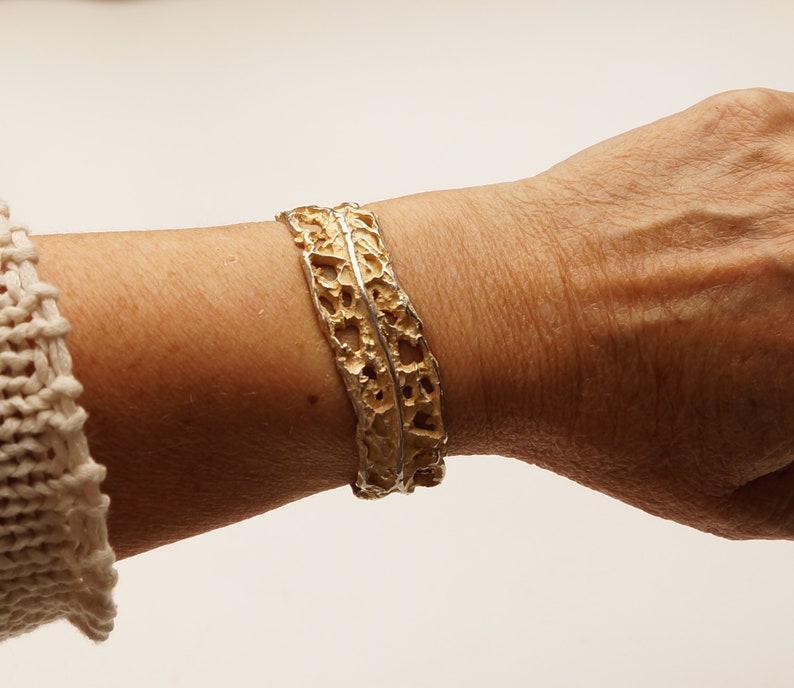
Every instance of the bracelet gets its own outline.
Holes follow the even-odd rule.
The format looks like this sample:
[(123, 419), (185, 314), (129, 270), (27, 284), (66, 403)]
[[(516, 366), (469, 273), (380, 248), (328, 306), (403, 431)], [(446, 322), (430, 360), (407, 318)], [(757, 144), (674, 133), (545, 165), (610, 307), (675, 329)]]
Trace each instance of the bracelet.
[(288, 223), (296, 243), (303, 248), (303, 267), (319, 320), (334, 353), (338, 368), (357, 416), (358, 476), (353, 490), (358, 497), (366, 499), (380, 498), (394, 492), (411, 493), (416, 485), (431, 487), (440, 483), (445, 473), (444, 456), (447, 438), (442, 409), (442, 392), (437, 363), (422, 332), (422, 324), (405, 293), (396, 280), (376, 217), (356, 204), (348, 203), (332, 208), (308, 206), (281, 213), (275, 219)]
[(105, 640), (112, 629), (115, 611), (111, 594), (116, 580), (113, 552), (107, 541), (106, 516), (109, 500), (99, 489), (106, 470), (91, 459), (83, 427), (87, 414), (75, 401), (83, 390), (71, 373), (72, 362), (64, 340), (70, 328), (56, 307), (57, 289), (39, 280), (34, 265), (38, 257), (25, 228), (11, 223), (7, 206), (0, 201), (0, 415), (0, 640), (32, 630), (35, 626), (65, 617), (93, 640)]

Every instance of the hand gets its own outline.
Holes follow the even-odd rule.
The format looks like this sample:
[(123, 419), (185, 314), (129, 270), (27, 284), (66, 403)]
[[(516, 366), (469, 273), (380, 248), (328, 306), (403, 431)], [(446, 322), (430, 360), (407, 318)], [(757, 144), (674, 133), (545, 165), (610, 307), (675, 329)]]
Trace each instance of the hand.
[(492, 444), (500, 451), (551, 469), (663, 517), (730, 538), (794, 538), (794, 95), (760, 89), (717, 95), (681, 113), (601, 143), (530, 180), (489, 188), (503, 222), (492, 239), (503, 267), (497, 291), (505, 304), (492, 321), (504, 325), (492, 338), (498, 345), (484, 378), (491, 381)]

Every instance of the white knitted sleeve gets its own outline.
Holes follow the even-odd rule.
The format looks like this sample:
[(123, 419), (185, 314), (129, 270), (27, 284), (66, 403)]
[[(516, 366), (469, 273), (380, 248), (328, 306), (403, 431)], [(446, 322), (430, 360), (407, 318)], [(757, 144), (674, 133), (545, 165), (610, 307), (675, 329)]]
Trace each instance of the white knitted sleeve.
[(106, 516), (109, 500), (99, 489), (106, 470), (91, 459), (83, 427), (87, 414), (75, 401), (83, 389), (71, 374), (72, 363), (64, 340), (70, 326), (56, 309), (57, 289), (39, 281), (34, 265), (38, 257), (25, 228), (11, 223), (7, 206), (0, 200), (0, 465), (0, 640), (32, 630), (39, 625), (61, 618), (66, 618), (93, 640), (104, 640), (112, 629), (115, 610), (111, 594), (115, 583), (114, 554), (107, 541)]

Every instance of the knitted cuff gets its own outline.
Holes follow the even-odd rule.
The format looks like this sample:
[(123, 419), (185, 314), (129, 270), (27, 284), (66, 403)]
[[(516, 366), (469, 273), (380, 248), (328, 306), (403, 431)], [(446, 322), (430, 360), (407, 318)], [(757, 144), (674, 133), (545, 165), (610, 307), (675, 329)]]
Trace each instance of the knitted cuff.
[(64, 340), (70, 325), (57, 313), (57, 289), (39, 281), (34, 265), (38, 255), (24, 228), (11, 223), (7, 206), (0, 200), (0, 455), (0, 640), (32, 630), (39, 625), (65, 617), (90, 638), (104, 641), (112, 629), (115, 610), (111, 595), (115, 583), (114, 554), (107, 541), (106, 516), (109, 500), (99, 489), (106, 470), (92, 460), (82, 428), (88, 414), (75, 402), (83, 390), (71, 373), (72, 363)]

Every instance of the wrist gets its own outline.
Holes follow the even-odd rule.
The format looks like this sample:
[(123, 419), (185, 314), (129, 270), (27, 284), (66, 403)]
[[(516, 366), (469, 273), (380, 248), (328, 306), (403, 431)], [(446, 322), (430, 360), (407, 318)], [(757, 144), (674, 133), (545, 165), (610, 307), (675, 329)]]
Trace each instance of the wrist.
[(580, 373), (576, 356), (576, 304), (565, 292), (566, 278), (557, 243), (553, 236), (554, 210), (541, 181), (529, 180), (521, 182), (430, 193), (368, 205), (378, 214), (392, 253), (397, 274), (425, 323), (427, 337), (440, 362), (449, 430), (449, 454), (498, 454), (540, 461), (558, 446), (559, 426), (567, 422)]
[(488, 336), (488, 303), (486, 294), (489, 270), (485, 231), (479, 223), (466, 223), (458, 191), (428, 193), (366, 204), (378, 217), (397, 277), (423, 322), (425, 336), (439, 364), (448, 439), (447, 450), (451, 456), (492, 452), (488, 440), (490, 430), (483, 342)]

